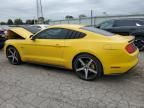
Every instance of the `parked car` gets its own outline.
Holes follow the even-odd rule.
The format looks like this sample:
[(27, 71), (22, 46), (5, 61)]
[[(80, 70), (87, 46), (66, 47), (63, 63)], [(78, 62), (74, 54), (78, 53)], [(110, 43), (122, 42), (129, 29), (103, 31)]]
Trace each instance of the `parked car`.
[(43, 24), (35, 24), (37, 25), (32, 25), (30, 26), (35, 27), (39, 29), (39, 30), (43, 30), (49, 27), (51, 25)]
[(3, 35), (5, 31), (5, 30), (0, 28), (0, 35)]
[(0, 28), (0, 48), (1, 50), (4, 46), (4, 42), (6, 41), (6, 29), (4, 29)]
[(18, 65), (24, 62), (30, 62), (42, 64), (48, 64), (69, 69), (74, 71), (78, 77), (84, 80), (93, 80), (99, 77), (104, 74), (106, 75), (113, 74), (118, 74), (126, 72), (133, 67), (138, 63), (138, 55), (139, 51), (135, 46), (133, 42), (135, 37), (125, 37), (104, 31), (104, 30), (97, 29), (93, 27), (89, 27), (78, 25), (55, 25), (37, 33), (36, 34), (34, 28), (21, 27), (11, 28), (8, 32), (8, 36), (9, 40), (6, 41), (5, 50), (6, 55), (10, 63), (14, 65)]
[(144, 49), (144, 20), (138, 19), (112, 19), (114, 20), (109, 20), (101, 23), (97, 26), (96, 27), (110, 32), (122, 35), (129, 36), (127, 35), (131, 35), (135, 36), (135, 45), (140, 49), (138, 50), (143, 51)]
[(6, 40), (6, 38), (1, 35), (0, 36), (0, 48), (1, 50), (4, 46), (4, 44)]

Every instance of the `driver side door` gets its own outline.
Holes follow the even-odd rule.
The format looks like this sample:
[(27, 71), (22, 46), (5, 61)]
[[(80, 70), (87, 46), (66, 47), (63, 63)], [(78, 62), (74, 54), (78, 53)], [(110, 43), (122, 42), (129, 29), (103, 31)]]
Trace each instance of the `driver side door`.
[(23, 51), (23, 52), (25, 56), (26, 61), (32, 62), (36, 62), (41, 63), (48, 64), (61, 65), (59, 66), (63, 65), (63, 54), (65, 46), (64, 39), (65, 39), (66, 31), (65, 33), (64, 29), (60, 28), (49, 28), (51, 29), (47, 29), (39, 33), (34, 36), (34, 40), (29, 39), (24, 46)]

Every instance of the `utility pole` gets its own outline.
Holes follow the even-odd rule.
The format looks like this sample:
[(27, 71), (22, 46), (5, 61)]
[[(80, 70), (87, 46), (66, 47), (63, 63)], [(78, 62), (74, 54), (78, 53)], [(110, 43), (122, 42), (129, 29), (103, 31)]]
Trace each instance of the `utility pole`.
[(37, 12), (37, 17), (38, 23), (43, 23), (44, 21), (43, 12), (42, 1), (40, 0), (36, 0), (36, 4)]
[(40, 5), (41, 17), (43, 17), (43, 9), (41, 0), (40, 1)]
[(93, 10), (91, 10), (91, 27), (93, 24)]
[(37, 14), (37, 21), (39, 17), (39, 7), (38, 3), (39, 5), (38, 0), (36, 0), (36, 4)]
[(36, 20), (34, 15), (34, 19), (32, 20), (34, 20), (34, 24), (36, 24)]

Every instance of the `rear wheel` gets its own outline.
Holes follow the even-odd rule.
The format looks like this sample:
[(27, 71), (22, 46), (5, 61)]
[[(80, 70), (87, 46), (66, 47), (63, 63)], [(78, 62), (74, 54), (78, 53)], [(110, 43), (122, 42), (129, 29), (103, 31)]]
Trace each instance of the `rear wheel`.
[(144, 39), (140, 38), (136, 38), (134, 44), (135, 42), (135, 44), (138, 48), (140, 51), (144, 51)]
[(9, 47), (8, 47), (6, 51), (6, 55), (10, 63), (14, 65), (20, 65), (22, 63), (19, 53), (16, 49), (17, 48), (15, 48), (11, 46)]
[(87, 54), (80, 54), (82, 55), (77, 56), (73, 63), (73, 68), (76, 73), (78, 77), (84, 80), (89, 81), (94, 80), (102, 75), (102, 66), (98, 59), (95, 57), (91, 55)]

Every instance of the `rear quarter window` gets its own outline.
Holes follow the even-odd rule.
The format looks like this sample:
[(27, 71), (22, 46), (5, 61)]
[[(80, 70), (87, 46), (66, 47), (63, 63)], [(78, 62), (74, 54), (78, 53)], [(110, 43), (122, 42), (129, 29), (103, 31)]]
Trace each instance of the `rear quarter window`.
[(106, 31), (105, 30), (97, 29), (99, 28), (89, 27), (81, 27), (80, 29), (86, 30), (91, 32), (95, 33), (106, 36), (114, 36), (114, 34)]
[(82, 38), (86, 36), (87, 35), (81, 32), (77, 32), (79, 31), (65, 29), (67, 32), (66, 39), (78, 39)]

